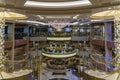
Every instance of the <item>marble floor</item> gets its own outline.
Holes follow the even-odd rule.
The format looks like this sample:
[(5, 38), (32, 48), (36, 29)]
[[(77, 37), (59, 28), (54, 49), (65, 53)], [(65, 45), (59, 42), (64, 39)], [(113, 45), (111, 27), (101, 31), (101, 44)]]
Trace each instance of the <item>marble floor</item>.
[(41, 72), (40, 79), (41, 80), (47, 80), (55, 78), (63, 78), (69, 80), (82, 80), (77, 77), (78, 76), (73, 75), (71, 71), (67, 71), (66, 74), (67, 75), (55, 75), (51, 74), (54, 73), (48, 70), (43, 69)]
[[(59, 79), (62, 78), (66, 80), (83, 80), (83, 78), (78, 78), (77, 76), (73, 75), (71, 71), (67, 71), (65, 75), (53, 75), (53, 72), (49, 70), (43, 69), (41, 71), (40, 77), (39, 75), (40, 79), (41, 80), (51, 80), (55, 78), (59, 78), (58, 80), (62, 80), (63, 79)], [(29, 80), (33, 80), (32, 76)], [(36, 78), (36, 80), (37, 80), (37, 79)], [(55, 80), (56, 80), (57, 79), (55, 79)]]
[[(39, 77), (40, 77), (40, 80), (49, 80), (49, 79), (53, 79), (53, 78), (63, 78), (67, 80), (83, 80), (83, 78), (78, 77), (72, 74), (72, 71), (71, 70), (66, 71), (66, 75), (54, 75), (52, 74), (53, 72), (52, 70), (48, 70), (48, 69), (43, 68), (40, 70), (41, 71), (41, 73)], [(32, 56), (36, 55), (35, 51), (30, 51)], [(86, 57), (87, 53), (84, 52), (85, 51), (81, 52), (82, 54), (84, 54)], [(29, 80), (35, 80), (31, 76)], [(41, 54), (38, 54), (41, 55)], [(40, 52), (39, 52), (40, 53)], [(34, 53), (34, 54), (33, 53)], [(86, 54), (86, 55), (85, 54)], [(60, 80), (61, 80), (61, 79)]]

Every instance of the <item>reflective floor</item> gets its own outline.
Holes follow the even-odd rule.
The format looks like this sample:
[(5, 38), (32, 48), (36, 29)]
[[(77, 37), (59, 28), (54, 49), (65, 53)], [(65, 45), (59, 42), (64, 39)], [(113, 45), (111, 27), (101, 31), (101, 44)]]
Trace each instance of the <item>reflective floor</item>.
[[(82, 72), (81, 73), (77, 73), (75, 72), (71, 73), (71, 71), (67, 72), (67, 74), (65, 75), (53, 75), (51, 71), (43, 70), (42, 70), (41, 74), (42, 73), (39, 77), (40, 77), (40, 80), (105, 80), (103, 79), (99, 79), (88, 75)], [(34, 80), (31, 76), (28, 80)], [(44, 74), (43, 75), (43, 73), (44, 73)]]
[(51, 80), (67, 80), (69, 79), (59, 78), (56, 78), (52, 79), (48, 79)]
[[(25, 76), (13, 79), (7, 79), (10, 80), (102, 80), (104, 79), (99, 79), (88, 75), (88, 74), (83, 73), (85, 72), (79, 72), (79, 73), (72, 70), (69, 70), (62, 74), (54, 74), (54, 71), (52, 70), (47, 69), (44, 67), (42, 68), (41, 68), (40, 72), (39, 79), (36, 79), (32, 76), (34, 75), (32, 74)], [(86, 57), (88, 55), (85, 55), (87, 53), (84, 52), (80, 52), (83, 53)]]
[[(40, 79), (41, 80), (102, 80), (104, 79), (99, 79), (88, 75), (83, 72), (77, 73), (79, 72), (73, 72), (72, 70), (68, 70), (66, 73), (62, 74), (53, 74), (55, 73), (51, 70), (45, 69), (47, 68), (42, 68), (41, 70), (41, 74), (39, 75)], [(34, 80), (31, 76), (28, 80)], [(86, 55), (85, 54), (87, 53), (83, 52), (80, 53), (84, 53), (85, 57)]]

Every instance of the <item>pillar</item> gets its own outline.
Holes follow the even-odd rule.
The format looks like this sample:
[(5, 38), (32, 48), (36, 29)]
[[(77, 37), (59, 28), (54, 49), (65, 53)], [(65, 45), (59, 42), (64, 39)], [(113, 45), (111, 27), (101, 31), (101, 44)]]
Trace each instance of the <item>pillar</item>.
[[(106, 62), (110, 62), (112, 59), (112, 52), (111, 54), (108, 48), (108, 44), (107, 44), (109, 40), (111, 43), (112, 39), (112, 23), (105, 23), (105, 28), (104, 26), (105, 32), (105, 60)], [(111, 69), (111, 65), (110, 64), (106, 64), (106, 71), (112, 70)]]
[(4, 69), (4, 62), (5, 58), (4, 49), (4, 42), (5, 40), (4, 39), (5, 27), (4, 28), (5, 24), (4, 19), (0, 18), (0, 68)]
[[(9, 41), (12, 42), (12, 48), (9, 54), (10, 59), (8, 60), (10, 61), (9, 64), (8, 68), (10, 68), (8, 70), (10, 71), (14, 69), (14, 58), (15, 48), (14, 47), (15, 43), (13, 42), (15, 42), (14, 29), (15, 24), (13, 23), (7, 24), (8, 26), (8, 31)], [(7, 66), (6, 65), (6, 67), (7, 67)]]
[(29, 25), (28, 23), (26, 32), (27, 34), (27, 39), (26, 37), (27, 41), (27, 57), (26, 55), (28, 62), (27, 61), (28, 67), (31, 67), (31, 58), (29, 46), (29, 33), (30, 35), (29, 30)]
[[(114, 21), (114, 43), (115, 47), (114, 52), (116, 55), (116, 60), (115, 58), (116, 62), (120, 62), (120, 16), (116, 16), (118, 15), (116, 10), (115, 14), (114, 18), (115, 16)], [(119, 69), (120, 68), (120, 64), (115, 64), (116, 69)]]

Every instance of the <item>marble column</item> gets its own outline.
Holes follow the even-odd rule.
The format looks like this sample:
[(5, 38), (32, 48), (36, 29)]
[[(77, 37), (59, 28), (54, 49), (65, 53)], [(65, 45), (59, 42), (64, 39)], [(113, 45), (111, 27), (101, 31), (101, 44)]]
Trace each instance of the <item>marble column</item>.
[(0, 21), (0, 68), (2, 68), (3, 70), (4, 66), (5, 55), (4, 52), (4, 43), (5, 39), (4, 41), (5, 28), (4, 25), (5, 27), (5, 23), (4, 19), (1, 18)]
[[(108, 47), (108, 41), (110, 41), (111, 43), (112, 39), (112, 23), (105, 23), (105, 28), (104, 26), (105, 32), (105, 60), (106, 62), (110, 62), (112, 59), (112, 55), (109, 50)], [(106, 68), (107, 72), (109, 70), (111, 70), (111, 65), (110, 64), (106, 64)]]
[[(115, 47), (114, 52), (116, 55), (116, 59), (115, 57), (116, 62), (120, 62), (120, 16), (117, 16), (117, 11), (116, 11), (115, 15), (114, 18), (115, 16), (114, 21), (114, 43)], [(120, 68), (120, 64), (115, 64), (117, 70), (118, 69)]]

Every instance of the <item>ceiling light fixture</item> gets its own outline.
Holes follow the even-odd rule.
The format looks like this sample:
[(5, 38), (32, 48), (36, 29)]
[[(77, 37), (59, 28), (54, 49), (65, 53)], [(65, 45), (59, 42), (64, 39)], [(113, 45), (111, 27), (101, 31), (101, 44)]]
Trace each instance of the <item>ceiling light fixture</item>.
[(39, 15), (37, 15), (40, 19), (44, 19), (44, 17)]
[(76, 19), (80, 16), (78, 15), (77, 15), (72, 18), (75, 19)]
[(37, 24), (44, 25), (48, 25), (48, 23), (47, 23), (36, 21), (24, 20), (16, 20), (16, 22), (26, 23)]
[(47, 7), (48, 9), (48, 7), (52, 8), (61, 7), (69, 7), (78, 6), (82, 6), (91, 5), (91, 2), (88, 0), (80, 0), (76, 1), (64, 2), (45, 2), (31, 1), (26, 1), (26, 4), (25, 2), (24, 6), (35, 7)]

